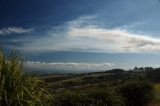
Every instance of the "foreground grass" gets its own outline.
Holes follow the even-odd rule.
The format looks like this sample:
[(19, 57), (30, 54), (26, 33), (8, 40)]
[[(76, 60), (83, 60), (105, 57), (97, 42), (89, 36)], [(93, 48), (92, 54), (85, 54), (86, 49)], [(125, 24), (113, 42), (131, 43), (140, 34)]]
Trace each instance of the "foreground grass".
[(48, 91), (48, 89), (44, 83), (40, 80), (39, 80), (35, 77), (23, 74), (23, 62), (20, 56), (17, 52), (12, 52), (9, 56), (5, 56), (1, 48), (0, 53), (0, 105), (3, 106), (46, 106), (51, 104), (52, 98), (51, 94)]

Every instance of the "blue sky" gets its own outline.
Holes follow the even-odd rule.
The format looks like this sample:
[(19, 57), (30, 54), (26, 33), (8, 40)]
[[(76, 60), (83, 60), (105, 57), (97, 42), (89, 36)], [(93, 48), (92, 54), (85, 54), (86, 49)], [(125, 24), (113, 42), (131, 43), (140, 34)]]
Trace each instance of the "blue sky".
[(158, 67), (160, 64), (160, 20), (160, 16), (159, 12), (160, 8), (160, 1), (158, 0), (96, 0), (0, 0), (0, 39), (4, 44), (6, 49), (9, 50), (13, 48), (18, 49), (26, 58), (26, 66), (31, 68), (53, 70), (105, 70), (115, 68), (122, 68), (127, 69), (132, 68), (136, 66), (149, 66)]

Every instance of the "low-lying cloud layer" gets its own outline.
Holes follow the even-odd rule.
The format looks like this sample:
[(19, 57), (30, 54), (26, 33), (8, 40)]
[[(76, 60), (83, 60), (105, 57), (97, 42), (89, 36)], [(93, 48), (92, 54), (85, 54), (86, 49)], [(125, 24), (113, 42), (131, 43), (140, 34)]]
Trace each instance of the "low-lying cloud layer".
[(73, 71), (80, 70), (84, 71), (88, 70), (92, 71), (91, 70), (93, 71), (94, 70), (98, 71), (101, 70), (111, 69), (115, 67), (115, 64), (111, 63), (84, 63), (68, 62), (69, 63), (61, 62), (57, 62), (59, 63), (54, 62), (50, 63), (42, 62), (37, 62), (30, 61), (26, 62), (24, 66), (28, 68), (40, 70), (54, 71), (54, 70), (58, 71), (59, 70), (69, 70)]
[(0, 29), (0, 35), (4, 35), (15, 34), (19, 34), (28, 33), (34, 30), (32, 29), (34, 28), (26, 29), (25, 29), (21, 27), (8, 27), (6, 28)]

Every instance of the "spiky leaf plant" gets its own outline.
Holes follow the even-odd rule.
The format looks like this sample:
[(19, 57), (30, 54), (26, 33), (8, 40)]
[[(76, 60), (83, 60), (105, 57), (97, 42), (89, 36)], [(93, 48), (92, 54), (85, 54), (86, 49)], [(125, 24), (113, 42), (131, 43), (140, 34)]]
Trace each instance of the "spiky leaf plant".
[(51, 104), (52, 98), (51, 94), (48, 91), (48, 89), (42, 81), (37, 78), (32, 76), (26, 75), (23, 72), (23, 62), (20, 55), (16, 51), (10, 52), (12, 53), (8, 56), (5, 56), (5, 55), (2, 49), (0, 49), (0, 106), (47, 106)]

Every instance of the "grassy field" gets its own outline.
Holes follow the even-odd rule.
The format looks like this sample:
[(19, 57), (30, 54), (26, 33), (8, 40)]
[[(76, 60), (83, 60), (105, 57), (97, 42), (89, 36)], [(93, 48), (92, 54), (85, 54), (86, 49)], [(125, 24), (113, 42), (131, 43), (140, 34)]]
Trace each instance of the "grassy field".
[[(148, 74), (151, 75), (151, 73), (147, 71), (141, 71), (143, 70), (137, 71), (133, 71), (135, 70), (129, 71), (120, 71), (110, 70), (112, 71), (96, 72), (91, 73), (73, 74), (65, 74), (49, 75), (41, 76), (40, 79), (44, 81), (52, 90), (53, 94), (56, 95), (60, 93), (69, 92), (71, 93), (76, 92), (82, 92), (87, 89), (99, 87), (97, 88), (105, 88), (105, 89), (109, 87), (110, 88), (117, 90), (118, 88), (129, 80), (134, 80), (145, 81), (151, 83), (153, 87), (154, 95), (153, 99), (149, 102), (147, 106), (160, 106), (160, 83), (157, 78), (157, 77), (152, 76), (152, 77), (148, 76)], [(157, 79), (154, 79), (155, 78)]]

